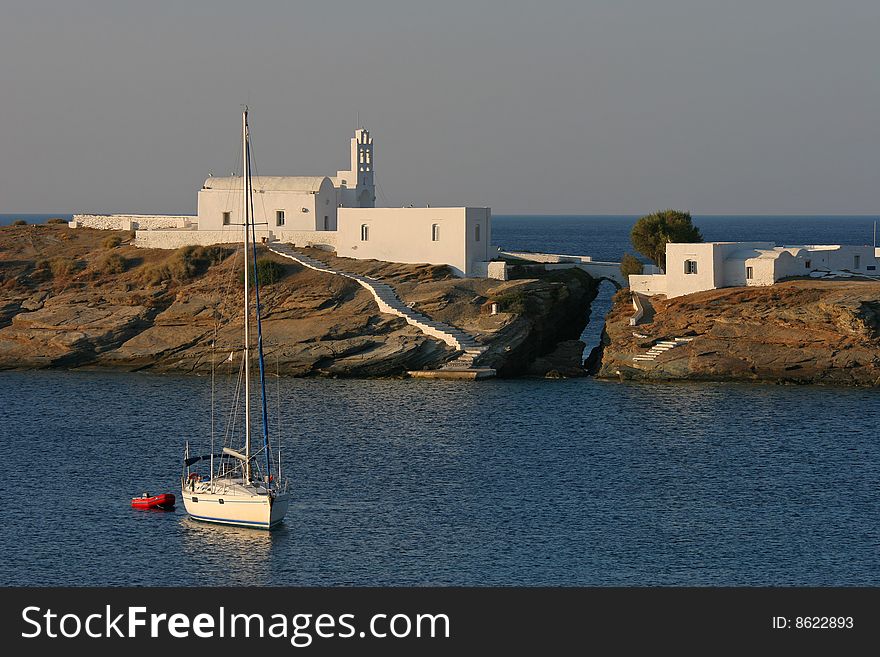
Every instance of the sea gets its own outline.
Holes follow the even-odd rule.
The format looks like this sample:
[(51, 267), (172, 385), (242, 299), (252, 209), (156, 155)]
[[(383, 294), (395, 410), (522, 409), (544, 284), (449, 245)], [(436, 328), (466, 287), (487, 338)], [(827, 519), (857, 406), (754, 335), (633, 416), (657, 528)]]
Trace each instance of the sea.
[[(868, 389), (737, 383), (646, 383), (610, 381), (521, 379), (466, 382), (415, 380), (274, 379), (270, 398), (294, 499), (284, 525), (274, 532), (211, 526), (188, 519), (184, 511), (148, 512), (130, 509), (130, 498), (145, 492), (177, 492), (183, 445), (208, 446), (212, 387), (206, 377), (87, 371), (0, 371), (0, 451), (3, 455), (0, 585), (110, 585), (115, 586), (298, 585), (753, 586), (880, 586), (878, 392)], [(616, 262), (628, 247), (632, 216), (496, 216), (493, 221), (493, 241), (503, 248), (585, 255)], [(873, 243), (873, 216), (694, 216), (706, 240), (765, 240), (780, 243)], [(612, 289), (605, 285), (583, 336), (589, 347), (597, 342)], [(0, 225), (21, 218), (33, 223), (55, 215), (0, 215)]]

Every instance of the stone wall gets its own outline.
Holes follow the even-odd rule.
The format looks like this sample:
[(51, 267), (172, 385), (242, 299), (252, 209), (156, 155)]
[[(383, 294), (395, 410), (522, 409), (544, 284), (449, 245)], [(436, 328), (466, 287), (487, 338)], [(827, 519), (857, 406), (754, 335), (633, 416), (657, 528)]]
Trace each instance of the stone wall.
[(196, 223), (197, 219), (195, 216), (152, 215), (116, 214), (109, 215), (75, 214), (69, 225), (74, 228), (82, 227), (107, 230), (124, 230), (178, 228), (184, 228), (190, 224)]

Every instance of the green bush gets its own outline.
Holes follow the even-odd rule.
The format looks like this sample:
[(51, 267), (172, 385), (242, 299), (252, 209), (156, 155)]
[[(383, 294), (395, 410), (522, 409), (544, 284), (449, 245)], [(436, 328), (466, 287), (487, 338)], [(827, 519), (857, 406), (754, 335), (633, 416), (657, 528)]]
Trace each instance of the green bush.
[(109, 253), (99, 260), (95, 267), (95, 271), (101, 274), (118, 274), (126, 271), (128, 263), (125, 257), (117, 253)]
[(11, 224), (14, 226), (21, 226), (28, 225), (26, 221), (22, 219), (18, 219)]
[(520, 290), (516, 290), (499, 296), (494, 299), (499, 305), (500, 311), (509, 313), (521, 315), (526, 313), (528, 309), (528, 304), (526, 295)]
[(638, 275), (643, 273), (643, 263), (634, 256), (628, 253), (623, 256), (620, 265), (620, 270), (623, 276), (626, 277), (630, 275)]
[(208, 268), (223, 261), (232, 251), (227, 248), (216, 246), (209, 247), (190, 245), (177, 250), (163, 262), (146, 267), (141, 276), (142, 280), (148, 284), (157, 284), (167, 280), (173, 280), (179, 282), (186, 282), (206, 272)]
[(48, 264), (50, 270), (53, 278), (59, 280), (63, 280), (73, 275), (80, 267), (80, 263), (72, 258), (64, 256), (59, 256), (50, 260)]
[(61, 218), (52, 218), (48, 219), (47, 224), (52, 225), (57, 225), (66, 224), (68, 223), (65, 219)]
[(673, 210), (664, 210), (641, 217), (631, 229), (631, 242), (637, 251), (654, 262), (658, 267), (665, 268), (665, 262), (666, 244), (670, 242), (675, 243), (702, 242), (703, 238), (699, 229), (693, 225), (690, 213)]
[(102, 243), (103, 248), (107, 249), (111, 249), (116, 247), (121, 244), (121, 238), (115, 235), (107, 237)]
[[(257, 274), (260, 285), (271, 285), (281, 280), (286, 273), (286, 268), (280, 263), (269, 258), (259, 258), (256, 263), (257, 267)], [(253, 285), (253, 269), (249, 266), (249, 281)], [(244, 278), (244, 271), (239, 276), (239, 282), (243, 284)]]

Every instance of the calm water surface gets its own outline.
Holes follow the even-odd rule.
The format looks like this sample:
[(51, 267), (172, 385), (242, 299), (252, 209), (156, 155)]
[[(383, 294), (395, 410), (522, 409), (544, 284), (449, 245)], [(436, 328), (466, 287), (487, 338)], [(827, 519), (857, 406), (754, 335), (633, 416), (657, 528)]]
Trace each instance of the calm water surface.
[(720, 384), (649, 385), (576, 380), (524, 380), (487, 382), (283, 380), (284, 454), (296, 494), (284, 529), (272, 533), (212, 527), (188, 520), (181, 507), (174, 513), (132, 511), (127, 502), (142, 491), (175, 491), (183, 440), (208, 436), (208, 380), (143, 374), (0, 372), (2, 443), (8, 473), (0, 479), (3, 521), (0, 584), (167, 585), (251, 584), (262, 585), (425, 585), (429, 584), (622, 585), (651, 584), (736, 585), (879, 584), (877, 394), (871, 390)]

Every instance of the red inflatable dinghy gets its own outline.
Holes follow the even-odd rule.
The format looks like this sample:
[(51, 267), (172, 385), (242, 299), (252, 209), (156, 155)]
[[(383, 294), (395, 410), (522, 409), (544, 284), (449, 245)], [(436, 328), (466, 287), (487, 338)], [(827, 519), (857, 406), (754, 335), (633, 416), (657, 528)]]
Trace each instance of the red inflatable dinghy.
[(150, 496), (147, 492), (140, 497), (132, 498), (131, 505), (133, 508), (144, 509), (170, 509), (174, 507), (176, 499), (174, 494), (162, 494)]

